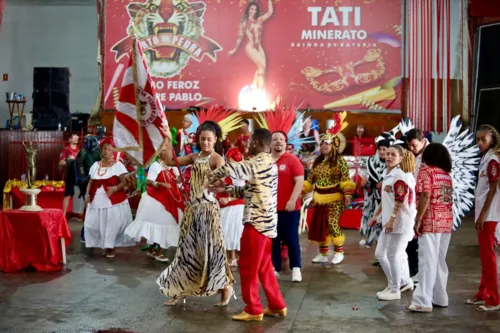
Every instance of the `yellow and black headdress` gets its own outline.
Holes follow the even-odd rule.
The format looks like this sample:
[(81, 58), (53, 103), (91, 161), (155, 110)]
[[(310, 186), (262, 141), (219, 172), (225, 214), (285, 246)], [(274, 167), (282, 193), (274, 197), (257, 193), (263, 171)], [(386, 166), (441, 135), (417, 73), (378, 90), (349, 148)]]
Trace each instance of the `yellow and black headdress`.
[(341, 140), (339, 137), (339, 133), (346, 128), (348, 124), (345, 120), (347, 114), (344, 110), (343, 112), (337, 113), (333, 116), (334, 125), (325, 132), (321, 138), (321, 142), (325, 142), (333, 145), (337, 150), (341, 144)]

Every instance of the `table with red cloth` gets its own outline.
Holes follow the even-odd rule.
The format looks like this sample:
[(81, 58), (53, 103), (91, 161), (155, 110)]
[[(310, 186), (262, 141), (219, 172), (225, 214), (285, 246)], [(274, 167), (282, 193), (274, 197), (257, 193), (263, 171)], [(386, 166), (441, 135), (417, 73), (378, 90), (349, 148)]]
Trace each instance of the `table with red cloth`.
[(63, 238), (66, 244), (70, 244), (72, 237), (66, 219), (61, 209), (44, 209), (43, 211), (37, 212), (31, 212), (16, 210), (8, 210), (0, 211), (0, 271), (7, 273), (13, 273), (31, 266), (40, 271), (45, 271), (49, 272), (62, 270), (63, 251), (61, 244), (61, 238)]
[[(60, 189), (55, 190), (50, 188), (41, 188), (41, 192), (37, 196), (37, 204), (41, 207), (45, 209), (50, 209), (61, 208), (64, 197), (64, 186), (61, 191)], [(10, 197), (12, 200), (12, 204), (11, 208), (18, 209), (22, 207), (25, 203), (25, 195), (21, 192), (19, 188), (15, 187), (10, 190)], [(71, 196), (67, 211), (69, 215), (72, 211), (72, 198)]]
[[(37, 196), (37, 204), (41, 207), (45, 209), (58, 208), (62, 208), (62, 204), (64, 197), (65, 185), (63, 181), (38, 180), (33, 183), (33, 188), (37, 188), (42, 191)], [(7, 181), (3, 190), (4, 195), (3, 199), (4, 203), (4, 209), (20, 209), (25, 203), (25, 195), (20, 190), (27, 187), (27, 183), (23, 181), (15, 179)], [(72, 197), (70, 200), (67, 211), (68, 215), (72, 213)], [(10, 201), (12, 201), (12, 205), (10, 205)]]

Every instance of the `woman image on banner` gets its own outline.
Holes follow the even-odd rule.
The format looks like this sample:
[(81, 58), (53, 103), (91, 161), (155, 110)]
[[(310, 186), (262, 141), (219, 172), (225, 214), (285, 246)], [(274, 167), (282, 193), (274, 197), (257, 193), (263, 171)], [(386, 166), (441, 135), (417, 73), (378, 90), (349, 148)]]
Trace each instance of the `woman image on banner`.
[(268, 12), (261, 16), (261, 7), (256, 0), (250, 0), (247, 5), (243, 16), (241, 20), (240, 25), (237, 42), (235, 48), (229, 51), (230, 56), (236, 52), (242, 41), (245, 36), (248, 38), (248, 42), (245, 48), (245, 53), (257, 67), (252, 85), (252, 88), (259, 90), (263, 90), (265, 85), (266, 66), (266, 55), (261, 43), (262, 34), (264, 22), (272, 16), (273, 12), (273, 7), (272, 0), (268, 0)]
[[(233, 284), (233, 278), (227, 260), (223, 234), (220, 222), (220, 215), (219, 206), (214, 194), (207, 192), (207, 178), (209, 173), (224, 164), (221, 148), (223, 136), (221, 128), (215, 121), (207, 120), (199, 127), (197, 135), (197, 143), (200, 153), (179, 157), (177, 161), (180, 166), (192, 165), (190, 184), (189, 203), (186, 207), (181, 223), (179, 240), (177, 250), (173, 261), (161, 274), (156, 281), (164, 295), (173, 297), (164, 304), (171, 307), (187, 296), (195, 296), (202, 297), (221, 292), (221, 301), (215, 306), (226, 306), (234, 293)], [(168, 161), (168, 166), (175, 166), (176, 162), (172, 154), (172, 145), (167, 143)]]
[[(243, 221), (244, 199), (238, 198), (233, 198), (227, 193), (219, 193), (217, 196), (220, 206), (221, 218), (221, 222), (226, 250), (230, 253), (229, 262), (230, 260), (230, 266), (237, 266), (236, 251), (240, 251), (240, 240), (243, 230)], [(231, 148), (226, 155), (226, 159), (229, 163), (236, 162), (240, 162), (243, 160), (243, 156), (237, 148)], [(226, 176), (225, 181), (226, 185), (245, 186), (245, 181), (240, 179), (234, 179)]]
[(115, 255), (115, 247), (123, 247), (134, 246), (136, 243), (125, 235), (125, 230), (133, 219), (131, 209), (125, 191), (127, 170), (122, 163), (114, 159), (113, 142), (111, 138), (106, 138), (101, 143), (101, 161), (95, 162), (92, 166), (89, 173), (90, 177), (85, 196), (85, 202), (87, 207), (84, 224), (84, 230), (86, 245), (87, 248), (100, 248), (105, 249), (104, 255), (108, 258), (113, 258)]
[(147, 189), (140, 201), (134, 222), (127, 227), (125, 234), (137, 242), (141, 241), (141, 238), (145, 238), (149, 244), (154, 244), (149, 249), (147, 255), (159, 261), (164, 262), (168, 261), (165, 251), (170, 247), (177, 246), (179, 235), (179, 222), (182, 220), (184, 208), (184, 198), (177, 184), (177, 177), (174, 171), (175, 169), (167, 166), (168, 161), (166, 147), (160, 151), (158, 160), (152, 163), (147, 174)]

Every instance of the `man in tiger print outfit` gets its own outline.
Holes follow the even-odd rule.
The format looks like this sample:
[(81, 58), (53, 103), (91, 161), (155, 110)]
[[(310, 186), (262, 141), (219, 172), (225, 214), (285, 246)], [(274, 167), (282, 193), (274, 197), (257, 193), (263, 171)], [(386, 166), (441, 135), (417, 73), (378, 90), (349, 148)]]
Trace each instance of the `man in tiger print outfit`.
[(319, 254), (313, 259), (313, 263), (326, 263), (328, 260), (327, 256), (330, 244), (333, 243), (334, 247), (334, 255), (332, 260), (332, 264), (338, 264), (344, 260), (344, 252), (343, 248), (345, 237), (339, 225), (340, 216), (344, 210), (345, 206), (351, 203), (352, 195), (356, 187), (355, 183), (350, 180), (348, 165), (343, 156), (338, 153), (340, 144), (340, 140), (337, 134), (348, 125), (343, 122), (346, 113), (339, 113), (334, 116), (335, 125), (324, 134), (320, 143), (320, 154), (314, 162), (312, 171), (308, 179), (304, 184), (304, 192), (307, 193), (313, 191), (313, 204), (314, 206), (313, 217), (309, 231), (309, 240), (314, 241), (319, 243)]
[[(244, 229), (241, 238), (241, 247), (239, 263), (242, 297), (246, 305), (244, 311), (232, 317), (233, 320), (242, 321), (262, 321), (264, 316), (272, 316), (285, 317), (287, 313), (287, 308), (275, 275), (271, 257), (272, 247), (272, 239), (277, 236), (277, 223), (278, 219), (277, 210), (278, 169), (270, 153), (272, 137), (270, 130), (260, 128), (254, 131), (250, 143), (250, 159), (239, 162), (229, 163), (217, 169), (209, 179), (211, 191), (219, 193), (225, 191), (232, 197), (245, 199), (245, 203), (243, 219)], [(225, 177), (247, 180), (247, 185), (240, 187), (231, 185), (226, 186), (221, 179)], [(269, 306), (263, 310), (259, 294), (259, 279), (264, 290)]]

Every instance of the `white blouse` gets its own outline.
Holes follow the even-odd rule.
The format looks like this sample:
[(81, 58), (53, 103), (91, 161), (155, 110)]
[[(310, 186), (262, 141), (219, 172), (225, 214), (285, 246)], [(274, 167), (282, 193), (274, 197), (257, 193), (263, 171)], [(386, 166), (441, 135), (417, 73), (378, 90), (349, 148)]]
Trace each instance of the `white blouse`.
[[(475, 196), (475, 222), (478, 219), (487, 197), (490, 187), (489, 173), (496, 172), (497, 178), (499, 170), (488, 170), (491, 161), (495, 161), (500, 163), (500, 160), (497, 155), (493, 153), (493, 150), (490, 150), (482, 157), (479, 168), (479, 173)], [(497, 189), (497, 191), (485, 216), (484, 222), (500, 222), (500, 190)]]
[[(103, 168), (99, 169), (99, 162), (95, 162), (92, 166), (89, 173), (91, 178), (96, 180), (107, 179), (125, 174), (129, 173), (128, 172), (124, 165), (120, 162), (116, 162), (111, 166), (107, 168)], [(95, 196), (92, 201), (89, 205), (89, 208), (109, 208), (113, 206), (104, 189), (101, 185), (96, 191)]]
[(398, 234), (406, 234), (413, 237), (414, 220), (416, 216), (416, 205), (415, 188), (416, 184), (415, 179), (412, 173), (404, 173), (400, 167), (395, 167), (388, 175), (387, 168), (384, 172), (381, 192), (382, 194), (382, 224), (384, 228), (389, 221), (393, 212), (396, 202), (401, 202), (402, 204), (394, 223), (393, 231), (391, 232)]
[(120, 162), (115, 162), (112, 166), (105, 168), (99, 168), (99, 163), (101, 162), (95, 162), (92, 166), (89, 173), (91, 179), (108, 179), (114, 176), (119, 176), (125, 174), (129, 173), (128, 172), (124, 165)]

